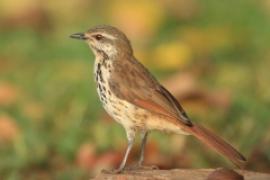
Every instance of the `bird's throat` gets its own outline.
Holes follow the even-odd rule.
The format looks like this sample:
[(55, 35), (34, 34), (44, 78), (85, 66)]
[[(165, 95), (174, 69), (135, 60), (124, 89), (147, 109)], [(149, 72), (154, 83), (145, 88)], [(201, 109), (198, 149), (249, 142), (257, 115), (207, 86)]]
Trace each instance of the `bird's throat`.
[(96, 60), (103, 61), (109, 60), (109, 58), (108, 54), (107, 54), (102, 50), (95, 48), (93, 49), (95, 50), (93, 50), (96, 57)]

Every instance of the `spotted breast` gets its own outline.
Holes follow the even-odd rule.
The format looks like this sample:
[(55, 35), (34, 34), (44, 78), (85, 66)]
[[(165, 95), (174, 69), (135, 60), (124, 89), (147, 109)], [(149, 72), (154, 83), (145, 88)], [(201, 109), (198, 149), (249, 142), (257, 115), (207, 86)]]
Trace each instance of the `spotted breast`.
[(140, 122), (140, 118), (135, 118), (133, 112), (134, 112), (138, 109), (133, 105), (124, 100), (117, 98), (114, 94), (109, 85), (110, 77), (111, 73), (113, 70), (112, 62), (105, 57), (107, 56), (99, 56), (95, 61), (94, 71), (97, 90), (100, 99), (104, 108), (109, 115), (115, 120), (119, 123), (122, 124), (125, 129), (133, 129), (136, 127), (143, 127), (143, 126)]
[[(138, 107), (131, 103), (118, 97), (114, 93), (114, 92), (111, 88), (113, 83), (114, 83), (114, 86), (121, 86), (121, 83), (117, 83), (110, 81), (112, 72), (114, 71), (114, 66), (112, 65), (112, 61), (108, 60), (105, 56), (99, 56), (95, 61), (94, 71), (98, 94), (104, 108), (108, 114), (125, 128), (127, 133), (134, 133), (138, 130), (149, 130), (153, 129), (165, 131), (164, 127), (166, 127), (168, 132), (175, 132), (179, 133), (179, 127), (177, 127), (173, 124), (169, 124), (169, 123), (165, 126), (166, 121), (164, 121), (164, 117), (158, 115)], [(181, 130), (181, 134), (184, 134)]]

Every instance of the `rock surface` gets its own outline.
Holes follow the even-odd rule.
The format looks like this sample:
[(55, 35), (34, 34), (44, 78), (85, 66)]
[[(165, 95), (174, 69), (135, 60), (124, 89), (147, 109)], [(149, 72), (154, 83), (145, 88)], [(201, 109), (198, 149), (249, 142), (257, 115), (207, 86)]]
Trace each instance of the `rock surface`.
[(223, 180), (228, 179), (228, 177), (233, 180), (233, 179), (238, 180), (244, 179), (247, 180), (270, 180), (270, 174), (254, 172), (250, 171), (242, 170), (232, 170), (221, 168), (217, 169), (184, 169), (162, 170), (136, 170), (126, 171), (121, 174), (108, 174), (102, 173), (98, 174), (95, 178), (92, 179), (97, 180)]

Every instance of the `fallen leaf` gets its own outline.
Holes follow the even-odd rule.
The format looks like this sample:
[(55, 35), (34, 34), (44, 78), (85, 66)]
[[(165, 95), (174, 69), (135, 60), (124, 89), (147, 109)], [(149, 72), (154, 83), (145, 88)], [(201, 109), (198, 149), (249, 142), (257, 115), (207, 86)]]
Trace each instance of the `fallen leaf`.
[(96, 152), (95, 145), (87, 143), (89, 144), (84, 144), (80, 146), (76, 156), (76, 164), (81, 168), (87, 170), (92, 170), (90, 169), (94, 168), (96, 161)]
[(10, 142), (14, 141), (19, 134), (19, 128), (16, 123), (14, 119), (7, 115), (1, 115), (0, 118), (0, 142)]

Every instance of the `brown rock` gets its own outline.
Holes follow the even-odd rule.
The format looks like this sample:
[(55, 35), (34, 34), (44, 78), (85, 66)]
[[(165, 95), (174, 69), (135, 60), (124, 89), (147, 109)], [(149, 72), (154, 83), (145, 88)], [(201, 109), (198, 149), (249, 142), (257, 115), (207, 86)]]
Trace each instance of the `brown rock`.
[(211, 173), (210, 174), (207, 178), (207, 180), (244, 180), (244, 177), (243, 176), (239, 174), (235, 171), (231, 169), (230, 169), (221, 168), (216, 170)]

